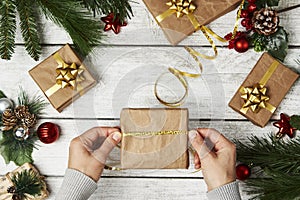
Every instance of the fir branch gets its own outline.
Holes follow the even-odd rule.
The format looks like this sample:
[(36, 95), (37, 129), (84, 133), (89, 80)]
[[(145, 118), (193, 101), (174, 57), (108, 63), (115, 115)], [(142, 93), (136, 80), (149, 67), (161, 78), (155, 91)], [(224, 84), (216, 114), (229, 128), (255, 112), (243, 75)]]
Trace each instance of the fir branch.
[(260, 178), (250, 179), (246, 181), (247, 186), (248, 187), (244, 189), (244, 191), (251, 195), (255, 195), (250, 199), (271, 200), (278, 200), (276, 199), (285, 200), (290, 200), (297, 199), (299, 200), (300, 193), (300, 189), (299, 185), (300, 181), (300, 173), (296, 174), (289, 174), (279, 171), (266, 170), (266, 174), (270, 176), (267, 178)]
[(4, 92), (0, 90), (0, 98), (6, 98), (7, 97), (4, 93)]
[(100, 44), (103, 36), (103, 26), (97, 21), (93, 19), (89, 11), (82, 9), (80, 2), (72, 0), (35, 0), (41, 8), (46, 17), (50, 19), (57, 24), (62, 27), (68, 32), (74, 43), (76, 47), (83, 55), (87, 55), (91, 51), (93, 47)]
[(249, 142), (245, 143), (236, 140), (235, 142), (237, 147), (237, 160), (238, 160), (246, 164), (251, 164), (254, 166), (258, 166), (263, 169), (267, 168), (273, 170), (280, 171), (286, 173), (300, 173), (300, 137), (287, 141), (277, 139), (273, 136), (269, 134), (268, 138), (261, 138), (254, 136), (249, 137)]
[(43, 115), (43, 110), (48, 104), (43, 100), (41, 96), (34, 96), (33, 98), (29, 98), (28, 94), (23, 90), (21, 89), (18, 99), (18, 104), (21, 105), (27, 106), (30, 112), (30, 113), (35, 114), (38, 118), (42, 113)]
[(16, 23), (16, 1), (14, 0), (3, 0), (0, 5), (0, 55), (2, 59), (5, 59), (9, 60), (14, 52), (15, 43)]
[(29, 135), (31, 136), (24, 141), (20, 141), (15, 138), (13, 134), (13, 130), (9, 130), (11, 131), (6, 131), (2, 133), (2, 138), (0, 141), (0, 152), (4, 159), (6, 164), (7, 164), (11, 161), (13, 161), (16, 165), (20, 166), (27, 162), (29, 163), (33, 163), (32, 155), (33, 149), (34, 148), (38, 149), (37, 148), (35, 144), (35, 141), (37, 141), (37, 137), (36, 134)]
[(36, 4), (34, 0), (18, 0), (17, 3), (17, 9), (19, 13), (20, 19), (20, 24), (23, 40), (24, 38), (25, 43), (25, 47), (27, 51), (33, 59), (37, 61), (39, 59), (41, 52), (41, 47), (38, 34), (36, 18), (36, 10), (35, 6), (32, 5)]
[(117, 16), (118, 16), (122, 23), (126, 18), (129, 18), (130, 19), (133, 14), (129, 1), (130, 0), (112, 0), (114, 1), (108, 0), (78, 0), (81, 1), (89, 10), (96, 11), (98, 14), (103, 15), (103, 14), (107, 15), (110, 13), (114, 13), (116, 17)]
[(27, 199), (26, 196), (26, 194), (33, 195), (31, 196), (36, 196), (40, 194), (43, 188), (43, 183), (38, 173), (34, 171), (31, 169), (27, 170), (25, 170), (17, 173), (12, 176), (11, 179), (14, 185), (16, 190), (14, 194), (15, 194), (22, 199)]

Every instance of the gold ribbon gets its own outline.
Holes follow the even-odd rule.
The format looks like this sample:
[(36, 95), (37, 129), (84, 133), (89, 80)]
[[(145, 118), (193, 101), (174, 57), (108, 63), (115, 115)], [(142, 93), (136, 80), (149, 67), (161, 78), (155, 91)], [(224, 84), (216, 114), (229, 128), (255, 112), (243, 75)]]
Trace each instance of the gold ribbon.
[[(200, 68), (200, 72), (196, 74), (192, 74), (187, 72), (184, 72), (175, 68), (169, 68), (169, 70), (181, 83), (185, 87), (185, 92), (180, 99), (173, 102), (169, 102), (162, 99), (158, 94), (157, 90), (158, 82), (164, 74), (161, 75), (156, 81), (154, 86), (154, 90), (155, 96), (159, 102), (167, 106), (173, 107), (177, 107), (183, 104), (184, 101), (188, 94), (188, 85), (185, 77), (197, 78), (201, 75), (203, 68), (201, 63), (197, 57), (200, 57), (206, 59), (212, 60), (217, 57), (218, 53), (216, 46), (210, 35), (214, 38), (222, 42), (227, 42), (227, 40), (222, 37), (218, 35), (213, 31), (204, 25), (200, 25), (196, 18), (193, 14), (196, 9), (196, 7), (191, 0), (171, 0), (165, 4), (170, 8), (160, 15), (156, 16), (156, 19), (159, 23), (175, 13), (177, 18), (180, 18), (186, 15), (195, 29), (195, 31), (200, 30), (206, 38), (210, 44), (214, 52), (213, 56), (202, 54), (196, 51), (190, 47), (185, 47), (185, 48), (198, 64), (199, 68)], [(236, 34), (240, 17), (241, 11), (243, 7), (245, 0), (242, 0), (241, 4), (240, 4), (233, 32), (232, 38), (234, 38)]]
[(167, 130), (165, 131), (149, 132), (134, 132), (122, 133), (123, 138), (124, 137), (131, 136), (148, 136), (165, 135), (174, 135), (187, 134), (187, 131), (181, 130)]
[(65, 63), (63, 59), (61, 57), (58, 52), (53, 55), (53, 57), (58, 65), (56, 69), (56, 75), (57, 73), (56, 80), (56, 84), (50, 88), (44, 93), (49, 97), (59, 90), (65, 88), (69, 87), (73, 90), (81, 91), (83, 89), (80, 84), (81, 82), (85, 80), (83, 76), (82, 75), (85, 69), (82, 65), (78, 66), (74, 63), (69, 64)]
[(249, 87), (243, 87), (242, 85), (240, 89), (241, 97), (244, 101), (244, 105), (243, 103), (241, 110), (239, 111), (245, 114), (246, 114), (249, 109), (253, 112), (257, 113), (262, 109), (266, 109), (272, 113), (274, 113), (276, 109), (276, 107), (267, 102), (271, 99), (270, 98), (267, 94), (267, 89), (265, 86), (268, 81), (274, 72), (277, 68), (279, 64), (279, 62), (275, 60), (270, 66), (258, 84), (254, 84), (253, 86)]

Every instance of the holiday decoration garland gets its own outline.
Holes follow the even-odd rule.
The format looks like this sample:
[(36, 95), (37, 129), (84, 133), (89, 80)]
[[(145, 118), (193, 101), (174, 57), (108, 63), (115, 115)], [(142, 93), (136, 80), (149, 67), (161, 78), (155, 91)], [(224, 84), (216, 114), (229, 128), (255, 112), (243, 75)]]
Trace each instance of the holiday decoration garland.
[(284, 28), (279, 25), (279, 13), (287, 11), (293, 9), (298, 8), (300, 5), (293, 6), (282, 10), (276, 11), (274, 7), (278, 6), (279, 0), (246, 0), (240, 15), (242, 19), (241, 24), (247, 30), (243, 31), (239, 31), (233, 38), (232, 33), (230, 33), (224, 37), (229, 41), (228, 49), (234, 49), (238, 52), (242, 53), (248, 50), (249, 45), (253, 45), (256, 52), (266, 51), (279, 60), (283, 61), (287, 54), (288, 42), (288, 35)]
[(9, 60), (14, 52), (16, 31), (16, 17), (18, 12), (20, 19), (20, 26), (22, 35), (25, 43), (25, 47), (29, 55), (35, 60), (39, 59), (41, 52), (40, 34), (38, 24), (38, 14), (42, 13), (46, 18), (51, 20), (59, 26), (65, 29), (72, 39), (78, 51), (85, 55), (89, 53), (93, 47), (101, 43), (101, 40), (103, 36), (103, 25), (97, 20), (92, 18), (91, 11), (95, 14), (104, 14), (115, 13), (121, 21), (124, 21), (126, 17), (130, 18), (132, 11), (128, 0), (63, 0), (5, 0), (0, 5), (0, 58)]
[(31, 155), (35, 146), (35, 142), (37, 138), (35, 133), (33, 129), (42, 111), (47, 104), (39, 97), (29, 99), (28, 95), (22, 90), (18, 98), (18, 105), (16, 105), (8, 98), (5, 95), (1, 90), (0, 92), (0, 123), (1, 133), (2, 137), (0, 137), (0, 152), (4, 159), (7, 164), (11, 161), (15, 162), (19, 166), (27, 162), (32, 163), (33, 161)]

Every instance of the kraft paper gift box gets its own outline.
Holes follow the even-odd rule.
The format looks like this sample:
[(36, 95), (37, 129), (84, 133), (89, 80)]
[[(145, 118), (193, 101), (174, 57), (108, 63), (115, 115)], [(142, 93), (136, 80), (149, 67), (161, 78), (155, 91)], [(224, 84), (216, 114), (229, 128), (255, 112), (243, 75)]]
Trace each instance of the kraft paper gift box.
[[(185, 15), (179, 18), (176, 17), (176, 13), (164, 18), (160, 23), (156, 18), (160, 15), (167, 11), (171, 7), (165, 4), (173, 0), (143, 0), (148, 9), (153, 16), (156, 20), (164, 32), (167, 38), (172, 45), (176, 45), (177, 44), (189, 35), (196, 31), (189, 18)], [(239, 4), (242, 0), (208, 0), (210, 1), (202, 0), (195, 0), (191, 2), (196, 6), (196, 8), (193, 13), (193, 14), (197, 20), (200, 25), (206, 25), (225, 14), (235, 9)], [(234, 26), (234, 18), (232, 25)], [(188, 0), (184, 0), (185, 3)]]
[[(13, 171), (11, 172), (6, 174), (6, 176), (2, 177), (0, 177), (0, 199), (3, 200), (12, 200), (13, 198), (13, 194), (8, 192), (8, 188), (14, 186), (13, 181), (12, 183), (11, 177), (15, 174), (19, 172), (21, 172), (25, 170), (32, 170), (38, 174), (39, 176), (39, 172), (38, 171), (34, 166), (29, 163), (26, 163), (24, 164)], [(43, 176), (41, 176), (42, 186), (41, 194), (34, 196), (27, 194), (26, 195), (27, 199), (30, 200), (41, 200), (45, 199), (49, 196), (49, 192), (47, 191), (47, 187)]]
[(122, 133), (121, 152), (121, 167), (124, 169), (185, 169), (189, 167), (188, 140), (187, 132), (188, 132), (188, 109), (146, 109), (148, 108), (140, 109), (131, 109), (127, 108), (122, 110), (121, 115), (121, 129)]
[(260, 58), (252, 70), (233, 97), (229, 103), (229, 106), (236, 111), (240, 113), (255, 124), (263, 128), (268, 122), (277, 108), (299, 76), (298, 74), (282, 64), (270, 55), (268, 53), (264, 53)]
[[(50, 102), (55, 109), (60, 112), (69, 105), (76, 99), (82, 95), (90, 89), (96, 84), (96, 81), (86, 67), (67, 43), (66, 45), (50, 56), (28, 72), (43, 92)], [(60, 70), (57, 69), (61, 66)], [(62, 64), (63, 61), (66, 64)], [(67, 65), (69, 68), (66, 69)]]

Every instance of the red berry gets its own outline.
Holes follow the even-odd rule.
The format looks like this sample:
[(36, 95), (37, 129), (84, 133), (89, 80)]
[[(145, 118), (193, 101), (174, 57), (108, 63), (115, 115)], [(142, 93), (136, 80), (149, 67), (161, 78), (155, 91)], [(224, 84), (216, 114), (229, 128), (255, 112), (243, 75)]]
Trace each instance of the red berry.
[(249, 3), (255, 3), (257, 1), (255, 0), (248, 0)]
[(247, 18), (249, 15), (249, 14), (248, 10), (241, 10), (241, 15), (239, 15), (243, 18)]
[(248, 6), (247, 10), (252, 13), (253, 12), (257, 9), (257, 7), (254, 3), (250, 3)]
[(241, 21), (241, 25), (244, 27), (246, 27), (248, 23), (249, 19), (244, 19)]

